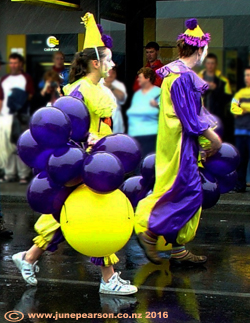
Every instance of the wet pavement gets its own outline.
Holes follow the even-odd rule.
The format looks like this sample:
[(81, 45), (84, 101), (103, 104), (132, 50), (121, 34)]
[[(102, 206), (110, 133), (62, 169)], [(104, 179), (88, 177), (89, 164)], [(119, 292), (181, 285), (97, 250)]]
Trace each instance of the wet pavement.
[[(62, 243), (59, 248), (54, 254), (45, 253), (39, 262), (38, 284), (37, 288), (28, 287), (22, 279), (17, 269), (12, 262), (11, 255), (20, 251), (27, 250), (32, 244), (32, 239), (35, 235), (33, 226), (39, 215), (31, 210), (25, 202), (25, 188), (12, 183), (1, 185), (2, 199), (2, 207), (8, 227), (14, 231), (14, 236), (12, 240), (0, 240), (0, 322), (9, 322), (4, 317), (6, 312), (15, 310), (24, 313), (25, 317), (19, 322), (108, 322), (167, 322), (175, 323), (184, 322), (239, 323), (250, 322), (250, 192), (238, 194), (230, 194), (224, 195), (215, 207), (203, 212), (201, 222), (195, 240), (188, 245), (189, 249), (198, 254), (208, 255), (208, 261), (204, 266), (197, 268), (170, 268), (167, 252), (161, 254), (164, 258), (163, 264), (159, 266), (149, 263), (138, 245), (133, 235), (126, 247), (117, 254), (120, 260), (115, 269), (122, 272), (122, 278), (129, 279), (140, 289), (134, 296), (123, 297), (108, 295), (100, 295), (98, 291), (100, 275), (99, 269), (90, 263), (88, 258), (76, 252), (66, 243)], [(50, 318), (28, 318), (28, 313), (44, 313), (54, 315)], [(87, 313), (88, 318), (66, 318), (65, 313)], [(124, 318), (105, 318), (113, 313), (122, 313)], [(17, 322), (17, 318), (14, 314), (12, 322)]]

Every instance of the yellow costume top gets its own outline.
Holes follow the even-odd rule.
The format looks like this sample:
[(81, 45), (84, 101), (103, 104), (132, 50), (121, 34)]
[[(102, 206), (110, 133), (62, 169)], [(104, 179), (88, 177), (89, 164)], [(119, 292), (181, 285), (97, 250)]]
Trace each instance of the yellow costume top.
[(99, 138), (100, 138), (113, 133), (110, 127), (102, 121), (102, 118), (108, 118), (112, 116), (113, 111), (116, 107), (116, 103), (107, 93), (98, 82), (97, 86), (86, 76), (82, 77), (82, 78), (71, 84), (66, 85), (63, 89), (65, 95), (70, 95), (75, 96), (83, 100), (90, 114), (90, 128), (89, 132)]

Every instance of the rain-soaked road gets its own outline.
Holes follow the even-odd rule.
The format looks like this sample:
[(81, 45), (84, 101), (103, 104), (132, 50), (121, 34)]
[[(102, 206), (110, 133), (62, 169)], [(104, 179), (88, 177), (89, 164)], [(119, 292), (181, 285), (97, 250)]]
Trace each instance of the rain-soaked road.
[[(4, 200), (2, 206), (8, 227), (14, 230), (14, 236), (12, 240), (0, 240), (0, 322), (17, 322), (18, 317), (15, 313), (9, 316), (7, 321), (4, 317), (5, 313), (14, 310), (22, 312), (25, 316), (20, 322), (115, 322), (169, 322), (173, 323), (184, 322), (239, 323), (250, 322), (250, 192), (243, 194), (228, 194), (212, 209), (203, 212), (200, 226), (195, 240), (188, 247), (194, 252), (208, 256), (208, 261), (205, 266), (197, 268), (170, 268), (168, 258), (168, 253), (162, 254), (165, 258), (163, 264), (159, 266), (149, 263), (145, 257), (133, 236), (125, 248), (118, 253), (121, 262), (115, 268), (122, 272), (122, 277), (131, 280), (140, 290), (134, 296), (126, 297), (99, 295), (98, 290), (100, 275), (97, 267), (91, 264), (88, 258), (78, 253), (65, 243), (61, 244), (59, 250), (53, 254), (48, 253), (44, 254), (39, 262), (38, 284), (37, 288), (30, 288), (25, 284), (11, 259), (12, 254), (20, 251), (27, 250), (31, 245), (31, 241), (34, 236), (33, 226), (38, 216), (24, 203)], [(55, 317), (47, 318), (28, 318), (28, 313), (48, 314)], [(123, 314), (123, 318), (105, 318), (112, 313)], [(85, 313), (89, 318), (73, 316)], [(67, 317), (66, 313), (73, 314), (72, 319)]]

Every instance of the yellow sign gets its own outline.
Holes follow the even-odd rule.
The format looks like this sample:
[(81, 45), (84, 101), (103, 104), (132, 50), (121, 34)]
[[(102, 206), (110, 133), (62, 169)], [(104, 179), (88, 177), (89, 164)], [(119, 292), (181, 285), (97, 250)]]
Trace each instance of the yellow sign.
[(54, 36), (50, 36), (49, 38), (48, 36), (47, 42), (46, 42), (48, 46), (48, 47), (53, 48), (51, 47), (55, 47), (59, 45), (59, 40)]
[(12, 0), (10, 1), (17, 2), (30, 2), (38, 4), (49, 4), (61, 6), (70, 8), (75, 9), (79, 9), (79, 4), (75, 3), (71, 3), (75, 1), (71, 1), (71, 2), (56, 0)]

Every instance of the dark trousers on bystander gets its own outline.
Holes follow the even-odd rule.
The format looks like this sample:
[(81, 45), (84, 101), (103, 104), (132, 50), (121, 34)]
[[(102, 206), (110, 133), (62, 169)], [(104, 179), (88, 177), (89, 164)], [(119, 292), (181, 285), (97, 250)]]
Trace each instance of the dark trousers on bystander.
[(241, 192), (245, 191), (246, 187), (246, 184), (247, 170), (250, 159), (250, 136), (246, 135), (236, 135), (235, 138), (235, 144), (240, 154), (240, 164), (237, 170), (238, 176), (238, 181), (236, 187), (236, 191), (241, 191)]

